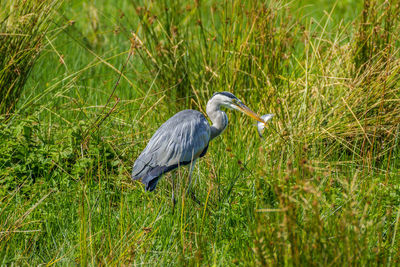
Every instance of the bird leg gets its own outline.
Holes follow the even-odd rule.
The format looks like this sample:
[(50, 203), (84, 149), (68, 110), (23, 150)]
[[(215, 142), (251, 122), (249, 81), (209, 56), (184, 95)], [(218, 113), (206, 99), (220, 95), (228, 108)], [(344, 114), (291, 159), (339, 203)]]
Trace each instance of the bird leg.
[(195, 159), (191, 164), (190, 169), (189, 176), (189, 180), (188, 187), (186, 193), (187, 196), (190, 192), (190, 195), (193, 201), (194, 201), (198, 204), (201, 205), (201, 202), (196, 198), (194, 193), (191, 189), (192, 177), (193, 172), (196, 161)]
[(174, 212), (176, 201), (174, 194), (175, 188), (175, 180), (173, 176), (171, 174), (172, 184), (172, 195), (173, 211), (171, 212), (175, 213)]
[(189, 173), (189, 178), (188, 187), (186, 193), (187, 194), (191, 191), (192, 175), (196, 161), (197, 160), (193, 160), (191, 163)]

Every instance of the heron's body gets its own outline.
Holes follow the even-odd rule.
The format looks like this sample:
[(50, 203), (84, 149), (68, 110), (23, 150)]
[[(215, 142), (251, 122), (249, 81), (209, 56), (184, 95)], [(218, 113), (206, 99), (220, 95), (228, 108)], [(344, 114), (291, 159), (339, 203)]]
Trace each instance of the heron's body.
[(192, 110), (183, 110), (176, 114), (164, 123), (155, 133), (150, 140), (148, 144), (137, 159), (133, 167), (132, 178), (136, 180), (141, 178), (143, 183), (146, 185), (146, 190), (153, 191), (161, 175), (180, 166), (187, 165), (193, 162), (198, 158), (204, 156), (208, 148), (211, 132), (209, 123), (203, 114), (198, 111)]
[[(223, 92), (219, 93), (215, 93), (212, 98), (208, 101), (206, 112), (212, 122), (211, 126), (203, 114), (198, 111), (192, 110), (184, 110), (176, 114), (165, 122), (154, 134), (145, 148), (134, 163), (132, 174), (132, 180), (141, 180), (145, 185), (147, 191), (153, 191), (162, 175), (183, 165), (192, 164), (192, 170), (196, 160), (206, 154), (210, 141), (223, 132), (229, 122), (226, 113), (220, 110), (221, 105), (222, 106), (239, 110), (260, 121), (261, 119), (232, 94), (228, 92)], [(191, 180), (191, 171), (190, 173), (189, 185)]]

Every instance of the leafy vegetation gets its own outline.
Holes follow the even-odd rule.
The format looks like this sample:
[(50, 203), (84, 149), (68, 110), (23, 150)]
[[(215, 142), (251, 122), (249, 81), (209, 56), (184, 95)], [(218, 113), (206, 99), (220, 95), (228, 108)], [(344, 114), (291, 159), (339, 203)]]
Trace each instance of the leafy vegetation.
[[(41, 56), (31, 52), (20, 64), (28, 66), (15, 83), (15, 95), (2, 111), (0, 135), (0, 264), (121, 265), (319, 265), (398, 265), (400, 258), (399, 240), (400, 190), (399, 134), (400, 128), (399, 23), (397, 2), (372, 0), (358, 1), (264, 1), (117, 1), (75, 1), (64, 3), (53, 2), (51, 10), (43, 9), (37, 24), (26, 25), (30, 38), (41, 43)], [(203, 111), (208, 99), (215, 91), (232, 91), (258, 114), (276, 113), (263, 140), (258, 137), (252, 120), (228, 110), (230, 124), (225, 132), (211, 143), (207, 156), (199, 161), (194, 173), (196, 180), (193, 186), (201, 205), (186, 197), (187, 169), (181, 169), (163, 178), (154, 194), (144, 192), (143, 185), (130, 181), (130, 171), (134, 161), (156, 129), (179, 109), (191, 108)], [(171, 200), (172, 178), (177, 180), (179, 201), (173, 214)], [(0, 37), (9, 35), (9, 28), (1, 27)], [(18, 54), (20, 50), (4, 43), (4, 47)], [(47, 2), (23, 1), (28, 6)]]

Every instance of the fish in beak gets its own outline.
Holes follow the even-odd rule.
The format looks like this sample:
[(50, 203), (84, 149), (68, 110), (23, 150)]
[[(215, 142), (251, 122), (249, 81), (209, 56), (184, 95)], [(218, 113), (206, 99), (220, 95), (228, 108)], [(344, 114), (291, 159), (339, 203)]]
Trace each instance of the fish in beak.
[(250, 117), (258, 121), (257, 124), (257, 130), (260, 137), (263, 138), (262, 134), (266, 125), (266, 123), (275, 115), (273, 114), (266, 114), (261, 116), (261, 117), (249, 108), (243, 103), (238, 101), (237, 103), (236, 101), (236, 109), (237, 109)]
[(275, 115), (273, 114), (264, 114), (266, 115), (262, 115), (261, 118), (264, 121), (262, 122), (258, 122), (257, 125), (257, 130), (260, 137), (263, 138), (263, 135), (262, 135), (267, 122)]

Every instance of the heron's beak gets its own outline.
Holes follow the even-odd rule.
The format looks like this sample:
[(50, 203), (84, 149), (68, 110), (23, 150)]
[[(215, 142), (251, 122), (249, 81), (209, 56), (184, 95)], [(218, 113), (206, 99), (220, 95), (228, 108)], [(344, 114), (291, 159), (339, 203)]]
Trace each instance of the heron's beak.
[(262, 118), (249, 108), (245, 105), (242, 103), (238, 103), (237, 106), (240, 111), (256, 120), (262, 123), (266, 123), (265, 122)]

